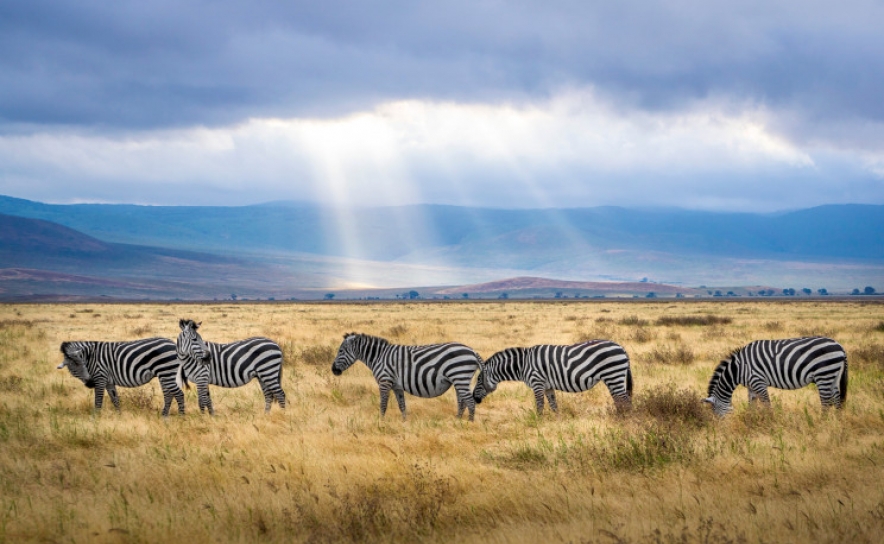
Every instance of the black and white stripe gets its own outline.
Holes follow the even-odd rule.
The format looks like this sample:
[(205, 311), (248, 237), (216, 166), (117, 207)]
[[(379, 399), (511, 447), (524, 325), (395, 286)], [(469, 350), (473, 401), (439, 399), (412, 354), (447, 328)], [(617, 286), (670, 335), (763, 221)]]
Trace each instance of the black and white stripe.
[(283, 355), (279, 345), (268, 338), (256, 337), (224, 344), (204, 341), (197, 331), (199, 324), (191, 320), (179, 320), (180, 331), (177, 341), (178, 356), (182, 361), (184, 377), (197, 385), (200, 410), (208, 409), (210, 414), (215, 414), (208, 388), (209, 384), (229, 388), (241, 387), (257, 377), (265, 399), (265, 412), (269, 411), (275, 399), (284, 410), (286, 403), (286, 396), (281, 386)]
[(149, 383), (155, 376), (159, 379), (164, 398), (163, 416), (168, 416), (173, 396), (177, 402), (180, 414), (185, 414), (184, 396), (180, 386), (180, 376), (181, 366), (177, 356), (175, 344), (170, 340), (163, 338), (152, 338), (127, 342), (75, 341), (62, 343), (60, 348), (65, 360), (56, 368), (61, 369), (67, 367), (71, 374), (82, 381), (86, 386), (95, 390), (95, 410), (101, 410), (106, 389), (115, 408), (120, 410), (120, 403), (116, 387), (136, 387)]
[(458, 417), (462, 417), (465, 406), (469, 411), (469, 421), (474, 419), (475, 403), (470, 393), (470, 386), (474, 373), (480, 368), (481, 358), (473, 349), (458, 343), (450, 343), (414, 346), (392, 344), (382, 338), (363, 334), (347, 333), (344, 338), (332, 366), (333, 373), (338, 376), (357, 360), (363, 361), (370, 369), (379, 386), (380, 396), (380, 413), (383, 418), (386, 411), (390, 389), (394, 392), (404, 421), (406, 414), (404, 391), (419, 397), (427, 398), (440, 396), (453, 386), (457, 395)]
[(494, 354), (483, 365), (473, 395), (476, 402), (481, 402), (483, 398), (496, 389), (501, 381), (523, 381), (533, 390), (538, 414), (543, 413), (545, 393), (552, 411), (557, 412), (555, 391), (576, 392), (586, 391), (601, 381), (607, 386), (615, 402), (619, 405), (630, 405), (633, 385), (628, 355), (620, 345), (608, 340), (594, 340), (572, 345), (538, 345), (530, 347), (509, 348)]
[(711, 404), (716, 414), (723, 415), (732, 410), (732, 393), (738, 385), (745, 385), (749, 391), (749, 401), (759, 399), (763, 402), (769, 404), (768, 386), (783, 389), (799, 389), (811, 383), (816, 384), (823, 407), (834, 406), (840, 408), (846, 400), (848, 380), (847, 358), (843, 347), (834, 340), (823, 337), (805, 337), (791, 339), (754, 341), (733, 351), (726, 359), (720, 362), (713, 374), (708, 387), (708, 397), (703, 401)]

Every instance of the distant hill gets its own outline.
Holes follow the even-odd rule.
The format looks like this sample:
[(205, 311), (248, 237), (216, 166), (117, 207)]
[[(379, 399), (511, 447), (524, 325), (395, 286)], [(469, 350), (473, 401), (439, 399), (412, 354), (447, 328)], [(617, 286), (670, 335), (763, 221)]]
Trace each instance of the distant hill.
[(339, 210), (306, 204), (280, 203), (235, 207), (185, 207), (87, 204), (54, 205), (0, 196), (0, 213), (32, 222), (14, 232), (10, 217), (1, 222), (0, 267), (147, 280), (182, 282), (174, 292), (184, 296), (192, 283), (205, 295), (226, 296), (235, 289), (257, 296), (315, 296), (312, 289), (341, 290), (477, 284), (504, 278), (539, 277), (564, 281), (668, 284), (680, 287), (773, 285), (796, 288), (848, 289), (868, 285), (884, 288), (884, 205), (834, 205), (774, 214), (723, 213), (667, 209), (628, 209), (615, 207), (515, 210), (426, 205)]
[(853, 259), (884, 260), (884, 205), (833, 205), (777, 214), (707, 212), (670, 209), (630, 209), (611, 207), (529, 210), (506, 210), (430, 205), (356, 209), (344, 211), (315, 206), (280, 203), (237, 207), (183, 207), (83, 204), (53, 205), (0, 196), (0, 213), (47, 220), (64, 225), (105, 241), (205, 251), (279, 251), (382, 260), (424, 261), (439, 256), (449, 262), (473, 262), (478, 258), (490, 258), (523, 270), (576, 251), (640, 250), (693, 255), (770, 258)]

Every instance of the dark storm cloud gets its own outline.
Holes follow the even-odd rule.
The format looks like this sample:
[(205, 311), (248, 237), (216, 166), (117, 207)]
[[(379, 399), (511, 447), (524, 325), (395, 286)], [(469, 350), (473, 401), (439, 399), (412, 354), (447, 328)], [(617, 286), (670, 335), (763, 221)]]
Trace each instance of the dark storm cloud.
[(720, 96), (790, 112), (779, 120), (783, 133), (805, 138), (808, 126), (828, 138), (831, 123), (884, 122), (884, 34), (880, 30), (884, 7), (877, 2), (757, 2), (753, 3), (673, 2), (296, 2), (49, 2), (12, 0), (0, 4), (0, 118), (8, 125), (61, 124), (126, 128), (229, 124), (251, 117), (337, 115), (386, 101), (407, 98), (485, 102), (528, 101), (570, 86), (592, 86), (627, 109), (674, 110), (694, 100)]

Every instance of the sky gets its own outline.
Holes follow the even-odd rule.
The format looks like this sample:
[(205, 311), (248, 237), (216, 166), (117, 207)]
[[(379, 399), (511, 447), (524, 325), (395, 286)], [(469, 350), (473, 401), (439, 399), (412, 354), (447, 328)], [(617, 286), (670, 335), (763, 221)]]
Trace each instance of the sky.
[(884, 3), (877, 1), (599, 1), (395, 1), (385, 2), (79, 1), (6, 0), (0, 4), (0, 194), (54, 203), (95, 202), (176, 205), (237, 205), (286, 200), (345, 206), (427, 203), (517, 208), (617, 205), (763, 212), (836, 203), (884, 203)]

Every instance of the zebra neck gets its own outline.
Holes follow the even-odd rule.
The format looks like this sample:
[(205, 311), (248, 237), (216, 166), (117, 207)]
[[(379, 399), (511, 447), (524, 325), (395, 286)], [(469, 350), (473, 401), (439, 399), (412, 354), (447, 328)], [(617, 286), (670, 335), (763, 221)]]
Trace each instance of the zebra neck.
[(740, 378), (742, 364), (735, 360), (733, 360), (728, 363), (722, 365), (716, 371), (710, 385), (710, 392), (722, 399), (727, 400), (731, 399), (734, 391), (741, 381)]
[(380, 356), (384, 349), (390, 346), (385, 342), (383, 343), (367, 339), (367, 341), (360, 345), (355, 357), (356, 359), (363, 361), (373, 372), (379, 364), (382, 358)]
[(498, 362), (492, 363), (488, 369), (497, 382), (506, 381), (523, 381), (525, 378), (525, 359), (523, 351), (514, 351), (512, 354)]

